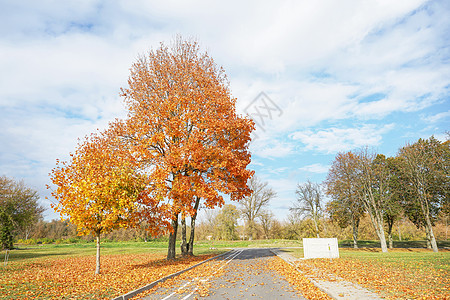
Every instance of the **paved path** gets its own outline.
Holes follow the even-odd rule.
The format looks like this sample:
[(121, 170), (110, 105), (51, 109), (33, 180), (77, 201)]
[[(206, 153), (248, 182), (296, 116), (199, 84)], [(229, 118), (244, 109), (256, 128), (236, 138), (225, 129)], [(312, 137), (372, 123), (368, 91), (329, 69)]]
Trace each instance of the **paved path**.
[(150, 295), (142, 299), (162, 299), (166, 300), (179, 299), (196, 299), (199, 294), (198, 286), (208, 285), (209, 294), (201, 299), (304, 299), (299, 292), (294, 289), (286, 280), (279, 276), (276, 272), (269, 270), (266, 266), (269, 259), (276, 255), (268, 249), (236, 249), (229, 254), (211, 263), (202, 275), (201, 265), (196, 272), (195, 278), (188, 278), (168, 288), (160, 288)]

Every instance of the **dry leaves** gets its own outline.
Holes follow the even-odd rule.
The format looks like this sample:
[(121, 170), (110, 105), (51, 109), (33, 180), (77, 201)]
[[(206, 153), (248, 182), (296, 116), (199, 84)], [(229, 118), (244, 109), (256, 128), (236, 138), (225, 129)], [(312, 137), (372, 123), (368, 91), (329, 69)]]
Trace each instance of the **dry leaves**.
[(296, 266), (305, 274), (315, 277), (328, 280), (333, 277), (330, 273), (345, 280), (360, 284), (362, 286), (375, 291), (380, 295), (384, 295), (389, 299), (450, 299), (450, 275), (448, 271), (443, 269), (437, 269), (426, 262), (426, 260), (387, 259), (388, 257), (384, 257), (380, 259), (369, 259), (347, 258), (334, 259), (330, 261), (329, 259), (316, 259), (303, 261)]
[(304, 297), (308, 299), (315, 300), (332, 299), (325, 293), (320, 290), (313, 284), (302, 274), (293, 267), (280, 258), (276, 257), (269, 261), (269, 268), (276, 271), (280, 274), (285, 277), (287, 281), (300, 291), (301, 291)]
[(189, 267), (212, 256), (208, 255), (179, 259), (172, 262), (165, 260), (163, 255), (151, 253), (146, 254), (124, 255), (110, 255), (102, 257), (102, 274), (96, 276), (93, 271), (95, 264), (95, 257), (91, 256), (79, 257), (73, 257), (62, 259), (41, 259), (30, 262), (19, 262), (9, 265), (7, 269), (3, 268), (0, 274), (0, 299), (37, 299), (41, 298), (50, 299), (108, 299), (129, 292), (173, 273)]

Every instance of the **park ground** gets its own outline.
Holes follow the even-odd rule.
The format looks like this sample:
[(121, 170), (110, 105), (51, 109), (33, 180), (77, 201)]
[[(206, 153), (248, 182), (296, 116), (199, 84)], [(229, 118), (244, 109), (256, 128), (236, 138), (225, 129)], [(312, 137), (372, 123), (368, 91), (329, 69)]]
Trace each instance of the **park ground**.
[[(196, 242), (195, 257), (187, 258), (178, 257), (175, 261), (165, 261), (167, 242), (110, 242), (102, 244), (102, 269), (100, 275), (95, 275), (95, 247), (94, 243), (47, 245), (18, 245), (18, 249), (11, 251), (6, 265), (5, 260), (5, 251), (0, 252), (0, 299), (109, 299), (126, 293), (214, 256), (225, 252), (232, 248), (284, 248), (285, 252), (299, 259), (295, 263), (297, 270), (275, 256), (266, 266), (286, 279), (310, 300), (316, 293), (314, 287), (307, 284), (306, 277), (319, 278), (329, 280), (344, 280), (353, 282), (373, 291), (386, 298), (393, 299), (450, 299), (450, 259), (449, 242), (440, 243), (441, 250), (438, 254), (423, 248), (423, 242), (406, 242), (395, 244), (397, 248), (387, 253), (381, 253), (376, 242), (361, 242), (362, 248), (357, 250), (346, 247), (346, 241), (340, 244), (340, 259), (325, 259), (301, 260), (303, 253), (301, 241), (275, 240), (260, 240), (262, 241)], [(199, 291), (199, 295), (208, 293), (203, 286)]]

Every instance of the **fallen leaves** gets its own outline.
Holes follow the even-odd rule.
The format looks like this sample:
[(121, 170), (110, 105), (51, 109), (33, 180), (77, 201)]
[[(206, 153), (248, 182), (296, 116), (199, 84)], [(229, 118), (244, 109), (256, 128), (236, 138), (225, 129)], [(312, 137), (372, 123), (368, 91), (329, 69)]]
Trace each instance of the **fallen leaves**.
[(332, 299), (325, 293), (320, 290), (313, 284), (302, 274), (295, 269), (295, 268), (278, 257), (270, 259), (268, 266), (271, 269), (276, 271), (280, 274), (290, 283), (296, 288), (301, 291), (304, 297), (311, 300), (315, 300)]
[[(444, 269), (435, 267), (432, 262), (436, 263), (440, 259), (444, 265), (449, 262), (443, 257), (444, 253), (437, 254), (409, 249), (402, 254), (401, 251), (392, 252), (388, 255), (372, 256), (368, 258), (364, 256), (356, 257), (344, 257), (332, 260), (326, 259), (320, 259), (304, 260), (296, 266), (306, 275), (327, 280), (338, 277), (344, 280), (353, 282), (387, 297), (389, 299), (450, 299), (450, 275), (449, 271)], [(418, 255), (412, 255), (411, 252), (415, 253)]]
[(105, 255), (102, 259), (102, 272), (99, 276), (92, 273), (95, 265), (95, 256), (72, 257), (61, 259), (46, 258), (31, 262), (18, 262), (10, 265), (0, 273), (0, 299), (34, 299), (38, 298), (53, 299), (66, 299), (81, 298), (108, 299), (129, 292), (161, 278), (189, 267), (214, 255), (202, 255), (194, 257), (183, 258), (173, 261), (166, 261), (163, 255), (151, 253), (124, 255)]

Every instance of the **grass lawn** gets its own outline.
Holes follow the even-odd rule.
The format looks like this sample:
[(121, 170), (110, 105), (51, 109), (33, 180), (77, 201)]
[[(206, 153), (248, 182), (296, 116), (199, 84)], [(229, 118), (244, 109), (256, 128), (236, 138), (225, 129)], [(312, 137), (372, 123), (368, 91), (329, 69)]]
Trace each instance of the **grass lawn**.
[[(450, 251), (444, 249), (437, 253), (426, 249), (416, 248), (393, 249), (388, 253), (382, 253), (380, 249), (372, 248), (353, 249), (349, 248), (340, 248), (340, 258), (331, 260), (327, 259), (313, 259), (305, 260), (298, 264), (300, 270), (312, 276), (333, 280), (333, 274), (339, 277), (362, 285), (388, 298), (397, 299), (414, 299), (424, 297), (424, 299), (450, 299)], [(303, 257), (303, 249), (286, 249), (293, 255), (297, 257)]]

